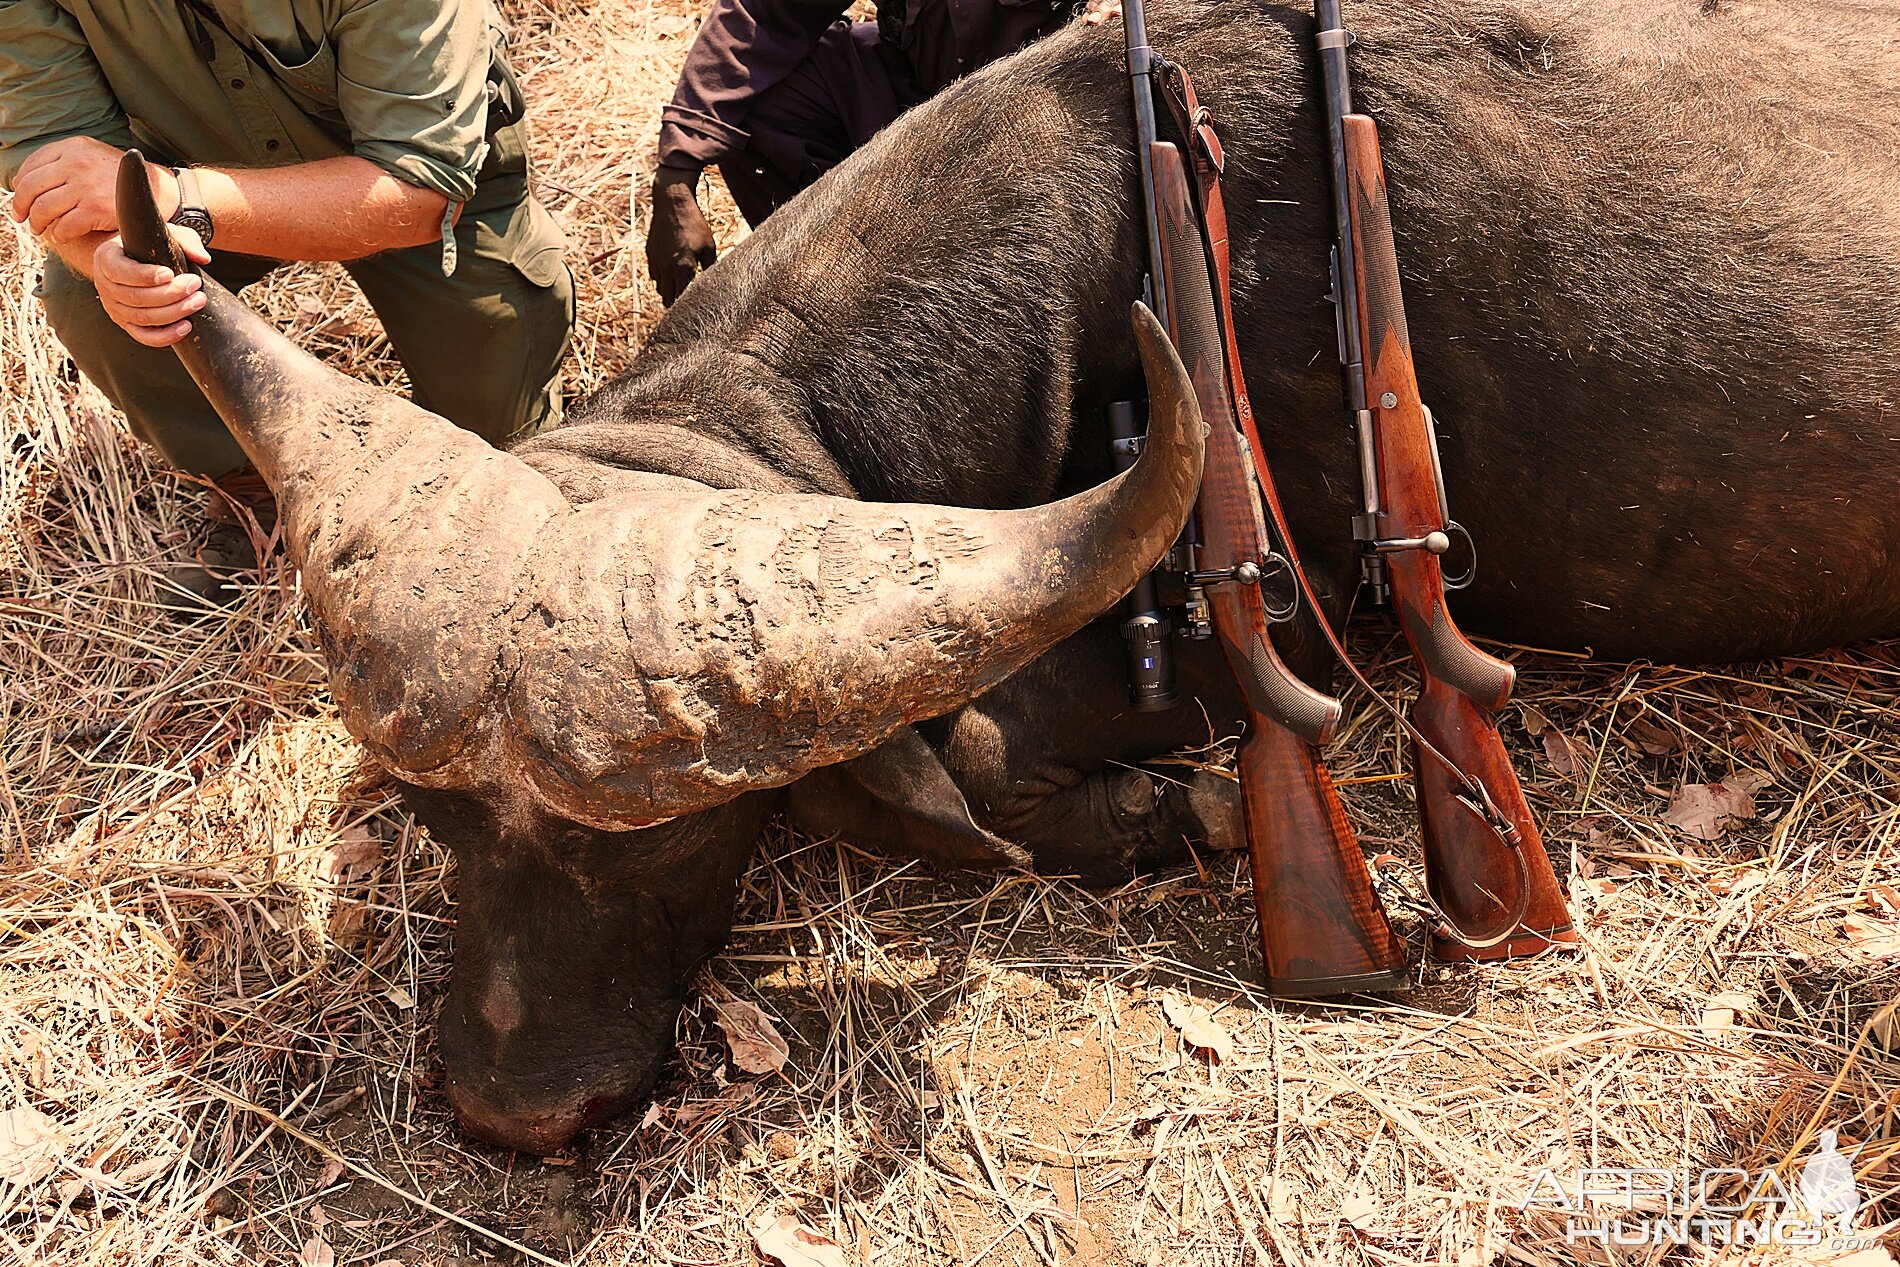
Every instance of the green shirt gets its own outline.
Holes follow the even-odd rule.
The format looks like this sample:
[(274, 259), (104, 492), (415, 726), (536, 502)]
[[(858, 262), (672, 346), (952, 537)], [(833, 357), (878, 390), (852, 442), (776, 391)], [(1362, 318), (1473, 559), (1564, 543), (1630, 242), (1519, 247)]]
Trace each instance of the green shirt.
[(354, 153), (415, 186), (437, 191), (455, 205), (469, 201), (487, 153), (490, 66), (502, 38), (487, 0), (13, 0), (0, 0), (0, 182), (10, 187), (25, 157), (46, 143), (82, 134), (124, 148), (137, 142), (163, 161), (246, 167), (276, 166)]

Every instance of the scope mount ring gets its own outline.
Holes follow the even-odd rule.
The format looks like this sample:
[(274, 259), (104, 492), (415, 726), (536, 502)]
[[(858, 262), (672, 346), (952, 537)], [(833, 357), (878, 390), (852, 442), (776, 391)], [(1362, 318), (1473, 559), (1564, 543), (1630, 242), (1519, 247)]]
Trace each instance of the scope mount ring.
[(1448, 592), (1466, 589), (1475, 579), (1478, 563), (1475, 542), (1468, 530), (1458, 521), (1447, 519), (1443, 528), (1447, 536), (1463, 537), (1470, 561), (1464, 571), (1456, 576), (1441, 573), (1443, 586)]

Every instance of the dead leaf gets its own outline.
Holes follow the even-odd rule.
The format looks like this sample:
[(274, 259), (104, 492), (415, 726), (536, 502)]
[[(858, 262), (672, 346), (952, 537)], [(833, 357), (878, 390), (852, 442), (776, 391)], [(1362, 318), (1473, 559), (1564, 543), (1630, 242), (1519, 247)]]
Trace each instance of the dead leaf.
[(1276, 1175), (1268, 1186), (1267, 1201), (1269, 1213), (1277, 1224), (1290, 1225), (1299, 1222), (1299, 1205), (1290, 1185), (1284, 1177)]
[(1873, 883), (1869, 888), (1866, 898), (1866, 905), (1868, 909), (1880, 914), (1891, 915), (1900, 914), (1900, 893), (1885, 883)]
[(325, 336), (337, 339), (348, 339), (361, 337), (370, 333), (374, 328), (367, 322), (350, 318), (333, 317), (315, 326), (310, 333), (314, 336)]
[(1358, 1231), (1370, 1232), (1375, 1225), (1378, 1211), (1378, 1203), (1371, 1195), (1359, 1189), (1354, 1189), (1342, 1200), (1340, 1210), (1341, 1217)]
[(305, 1242), (297, 1256), (298, 1267), (335, 1267), (335, 1252), (319, 1231)]
[(392, 986), (384, 993), (387, 999), (400, 1009), (405, 1010), (410, 1010), (416, 1007), (416, 1000), (408, 991), (399, 986)]
[(346, 1168), (343, 1162), (336, 1160), (330, 1160), (320, 1173), (316, 1186), (319, 1191), (326, 1189), (339, 1180), (342, 1176)]
[(741, 1108), (757, 1096), (759, 1084), (751, 1080), (730, 1085), (718, 1095), (708, 1099), (685, 1103), (670, 1110), (676, 1128), (687, 1129), (705, 1119)]
[(1754, 1005), (1753, 996), (1738, 992), (1726, 992), (1711, 997), (1702, 1011), (1699, 1026), (1704, 1037), (1714, 1040), (1734, 1030), (1736, 1018), (1750, 1011)]
[(1541, 737), (1544, 750), (1552, 765), (1560, 775), (1575, 778), (1579, 770), (1591, 765), (1593, 759), (1592, 750), (1558, 730), (1552, 727), (1544, 730)]
[(1876, 1013), (1870, 1025), (1870, 1035), (1884, 1050), (1893, 1051), (1896, 1047), (1896, 1040), (1900, 1040), (1900, 996), (1897, 996)]
[(327, 930), (333, 942), (342, 947), (353, 948), (362, 943), (367, 925), (367, 911), (364, 903), (350, 900), (338, 900), (333, 904), (327, 924)]
[(1752, 819), (1756, 814), (1754, 793), (1770, 782), (1765, 776), (1751, 771), (1741, 771), (1715, 784), (1683, 784), (1676, 789), (1663, 819), (1696, 839), (1714, 841), (1723, 838), (1731, 819)]
[(714, 1003), (716, 1022), (725, 1035), (731, 1052), (733, 1065), (744, 1072), (758, 1074), (776, 1072), (783, 1068), (789, 1057), (789, 1044), (779, 1033), (769, 1016), (757, 1006), (744, 1000), (733, 999)]
[(1857, 912), (1845, 916), (1842, 927), (1848, 938), (1847, 948), (1853, 952), (1871, 959), (1884, 959), (1900, 956), (1900, 924)]
[(42, 1179), (56, 1168), (61, 1141), (58, 1125), (53, 1119), (29, 1106), (23, 1105), (0, 1113), (0, 1181), (9, 1181), (24, 1186)]
[(804, 1224), (795, 1216), (787, 1214), (773, 1218), (768, 1215), (753, 1227), (753, 1235), (759, 1252), (787, 1267), (850, 1267), (844, 1248), (828, 1237)]
[(384, 847), (366, 824), (357, 824), (341, 832), (336, 841), (326, 849), (318, 867), (320, 878), (333, 883), (345, 883), (365, 878), (383, 861)]
[(1769, 880), (1769, 873), (1763, 868), (1751, 866), (1730, 871), (1714, 876), (1707, 882), (1710, 890), (1717, 895), (1743, 894), (1765, 886)]
[(1627, 729), (1625, 736), (1634, 746), (1650, 756), (1661, 756), (1673, 754), (1683, 749), (1683, 741), (1677, 733), (1643, 717), (1638, 717)]
[(1572, 882), (1573, 892), (1580, 890), (1589, 894), (1599, 901), (1606, 899), (1618, 892), (1621, 886), (1611, 879), (1604, 876), (1577, 877)]
[(1162, 998), (1163, 1010), (1169, 1022), (1177, 1029), (1188, 1044), (1206, 1053), (1217, 1063), (1226, 1062), (1232, 1058), (1234, 1048), (1231, 1035), (1213, 1016), (1209, 1008), (1165, 993)]
[(114, 1171), (111, 1176), (114, 1183), (121, 1190), (137, 1189), (159, 1175), (171, 1169), (180, 1160), (177, 1155), (147, 1158)]

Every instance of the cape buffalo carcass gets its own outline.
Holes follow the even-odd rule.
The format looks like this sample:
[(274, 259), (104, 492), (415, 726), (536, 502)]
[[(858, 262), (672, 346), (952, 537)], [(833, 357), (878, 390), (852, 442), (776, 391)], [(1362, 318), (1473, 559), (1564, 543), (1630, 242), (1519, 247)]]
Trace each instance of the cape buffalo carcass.
[[(1152, 778), (1142, 763), (1236, 721), (1231, 693), (1205, 651), (1183, 648), (1184, 708), (1163, 716), (1130, 714), (1114, 622), (1094, 620), (1159, 554), (1185, 513), (1199, 459), (1197, 420), (1153, 326), (1128, 322), (1142, 270), (1120, 32), (1076, 26), (963, 82), (900, 121), (692, 285), (630, 369), (555, 430), (507, 454), (304, 358), (230, 297), (217, 293), (180, 350), (278, 492), (344, 719), (460, 861), (456, 962), (439, 1034), (453, 1106), (473, 1132), (543, 1152), (647, 1093), (667, 1052), (688, 971), (727, 936), (736, 877), (768, 818), (785, 807), (818, 828), (962, 863), (1038, 862), (1104, 880), (1195, 840), (1233, 844), (1238, 798), (1215, 776)], [(1900, 5), (1672, 0), (1411, 0), (1348, 7), (1360, 99), (1382, 123), (1421, 380), (1440, 421), (1451, 503), (1483, 551), (1461, 618), (1475, 631), (1613, 656), (1709, 661), (1792, 651), (1900, 631), (1900, 44)], [(1280, 485), (1309, 564), (1335, 607), (1355, 576), (1347, 529), (1357, 478), (1340, 407), (1327, 279), (1327, 187), (1308, 10), (1159, 0), (1153, 42), (1193, 70), (1226, 142), (1240, 342)], [(1108, 486), (1103, 405), (1139, 389), (1146, 363), (1158, 437), (1132, 474)], [(1303, 672), (1324, 672), (1311, 646), (1293, 646)]]

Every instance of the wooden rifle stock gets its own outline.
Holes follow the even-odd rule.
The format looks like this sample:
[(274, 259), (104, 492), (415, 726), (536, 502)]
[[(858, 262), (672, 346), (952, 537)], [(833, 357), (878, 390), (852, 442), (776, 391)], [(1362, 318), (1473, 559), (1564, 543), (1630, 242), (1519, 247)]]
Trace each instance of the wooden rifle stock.
[[(1477, 649), (1455, 625), (1446, 606), (1439, 552), (1415, 546), (1381, 551), (1394, 611), (1419, 668), (1422, 692), (1410, 720), (1426, 743), (1481, 785), (1495, 812), (1514, 830), (1522, 861), (1476, 807), (1454, 772), (1413, 745), (1428, 887), (1441, 911), (1474, 942), (1500, 937), (1515, 923), (1519, 932), (1480, 950), (1438, 933), (1433, 952), (1446, 959), (1499, 958), (1531, 953), (1577, 939), (1546, 851), (1491, 714), (1508, 699), (1515, 681), (1512, 666)], [(1420, 398), (1404, 312), (1379, 141), (1374, 121), (1361, 113), (1341, 118), (1357, 311), (1346, 318), (1357, 321), (1376, 468), (1377, 537), (1384, 542), (1418, 541), (1447, 531), (1432, 426)]]
[[(1239, 750), (1238, 771), (1269, 990), (1285, 998), (1400, 988), (1408, 980), (1405, 954), (1370, 886), (1370, 877), (1340, 800), (1313, 747), (1329, 738), (1342, 710), (1336, 700), (1309, 687), (1287, 668), (1274, 647), (1260, 584), (1228, 579), (1210, 584), (1207, 591), (1215, 632), (1242, 697), (1249, 725)], [(1271, 476), (1253, 459), (1258, 438), (1243, 433), (1228, 379), (1240, 369), (1229, 365), (1206, 246), (1182, 156), (1173, 144), (1156, 142), (1148, 152), (1161, 249), (1154, 284), (1165, 295), (1168, 332), (1189, 373), (1209, 433), (1198, 513), (1201, 571), (1224, 572), (1244, 563), (1267, 564), (1269, 540), (1261, 505)]]

